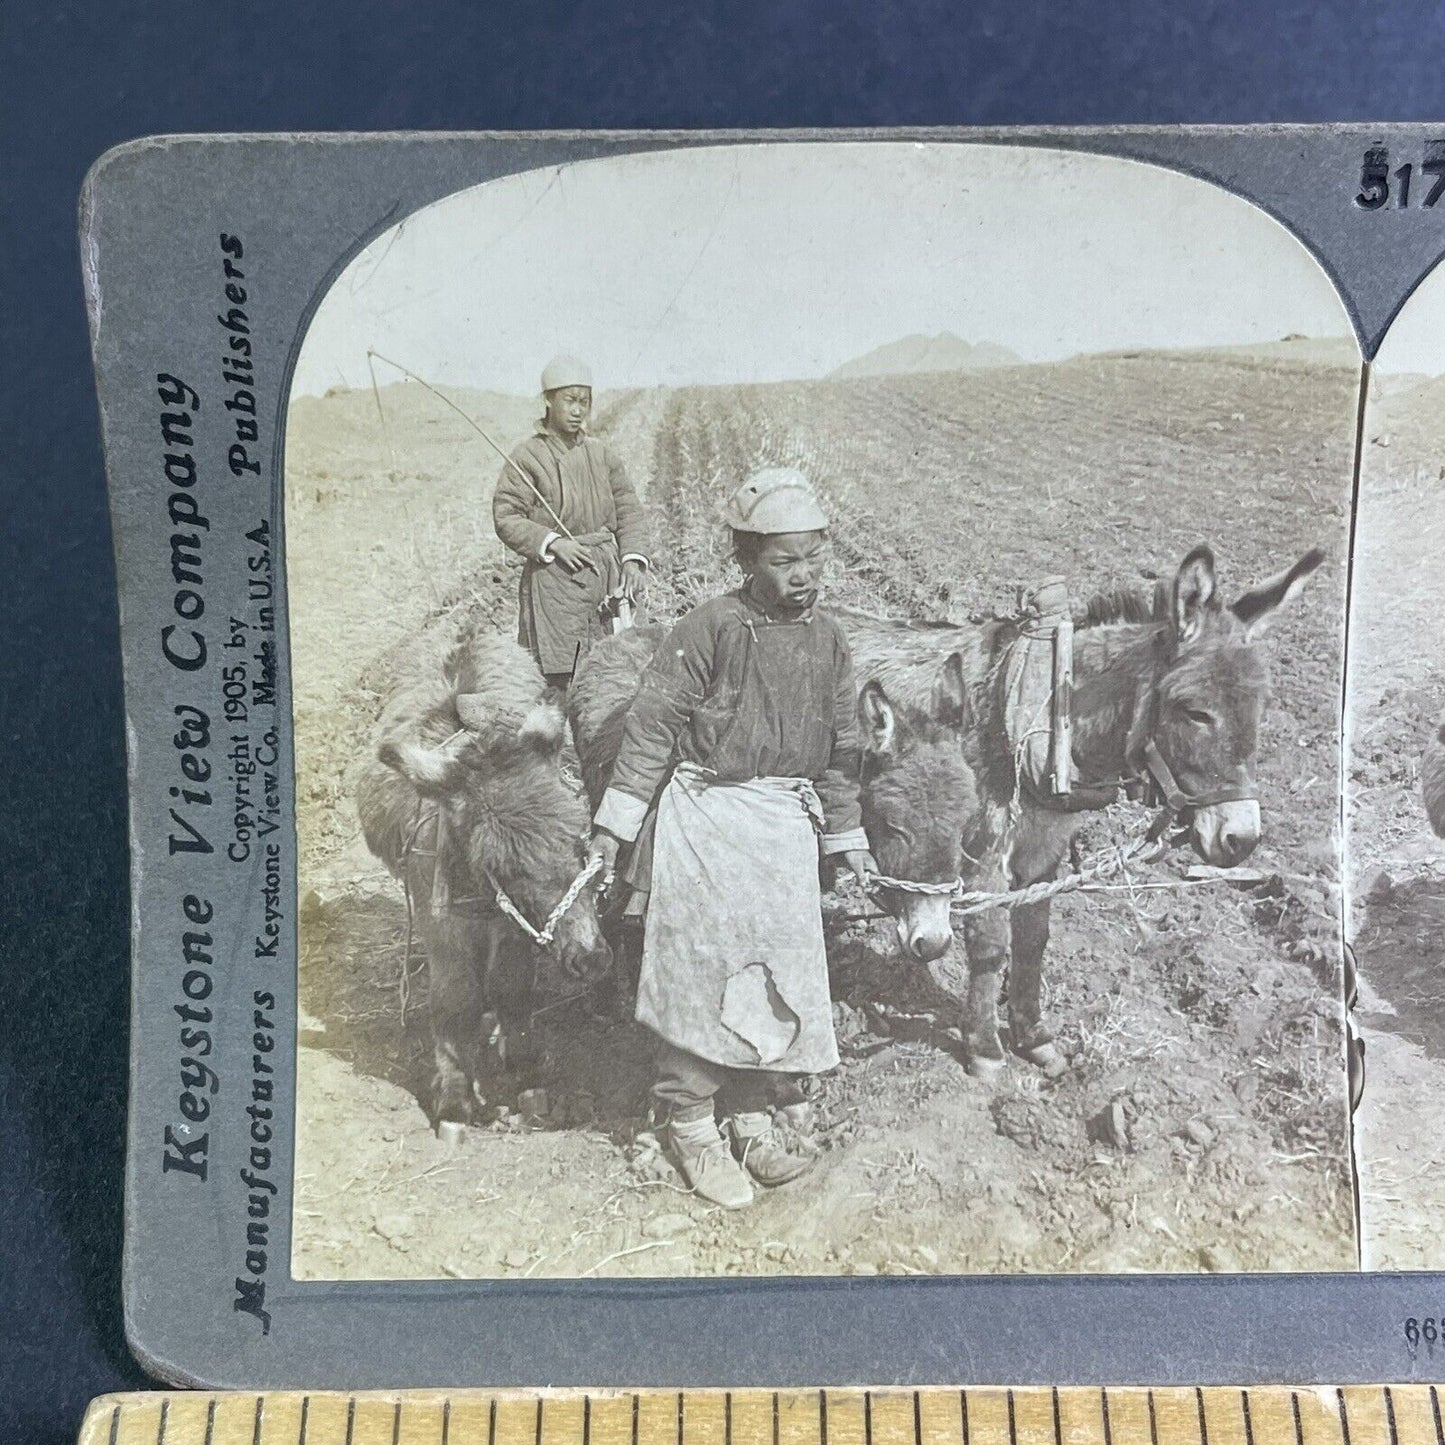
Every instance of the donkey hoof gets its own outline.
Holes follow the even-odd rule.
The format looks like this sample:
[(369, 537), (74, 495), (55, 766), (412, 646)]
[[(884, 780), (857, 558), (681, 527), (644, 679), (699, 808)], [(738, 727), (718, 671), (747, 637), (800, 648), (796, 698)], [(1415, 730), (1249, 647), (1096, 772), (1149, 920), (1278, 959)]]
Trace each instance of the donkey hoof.
[(967, 1063), (967, 1072), (971, 1077), (987, 1082), (995, 1081), (1006, 1069), (1006, 1059), (981, 1056), (971, 1056)]
[(1052, 1041), (1021, 1050), (1021, 1055), (1025, 1060), (1039, 1068), (1047, 1079), (1058, 1079), (1069, 1072), (1069, 1065), (1065, 1057)]

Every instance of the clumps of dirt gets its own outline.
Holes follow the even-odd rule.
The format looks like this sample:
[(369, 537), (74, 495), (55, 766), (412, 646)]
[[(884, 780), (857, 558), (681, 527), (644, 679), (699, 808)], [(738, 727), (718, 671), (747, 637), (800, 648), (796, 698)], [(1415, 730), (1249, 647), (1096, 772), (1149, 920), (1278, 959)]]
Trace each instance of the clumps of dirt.
[(1011, 1081), (1012, 1086), (1001, 1090), (989, 1104), (989, 1113), (999, 1134), (1028, 1150), (1047, 1152), (1053, 1161), (1066, 1166), (1076, 1163), (1083, 1157), (1087, 1139), (1077, 1117), (1065, 1110), (1036, 1087)]
[(1445, 675), (1440, 675), (1417, 687), (1386, 687), (1370, 708), (1365, 726), (1358, 730), (1350, 761), (1350, 779), (1360, 790), (1394, 783), (1413, 790), (1418, 784), (1420, 755), (1424, 743), (1445, 711)]

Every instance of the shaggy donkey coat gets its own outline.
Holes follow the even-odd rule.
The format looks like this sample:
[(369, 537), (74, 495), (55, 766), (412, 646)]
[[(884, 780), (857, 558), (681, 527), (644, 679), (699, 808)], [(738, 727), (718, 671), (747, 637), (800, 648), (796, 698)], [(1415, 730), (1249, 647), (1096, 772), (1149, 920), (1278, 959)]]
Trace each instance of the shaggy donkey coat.
[[(368, 847), (407, 887), (428, 962), (435, 1065), (428, 1106), (434, 1122), (468, 1120), (475, 1112), (486, 1049), (482, 1015), (496, 1013), (504, 1047), (520, 1054), (526, 1045), (539, 947), (496, 907), (498, 886), (539, 930), (582, 867), (589, 818), (582, 801), (559, 767), (564, 719), (549, 701), (535, 660), (516, 643), (497, 634), (465, 637), (442, 666), (399, 680), (374, 729), (371, 752), (355, 771), (357, 808)], [(569, 973), (590, 979), (610, 967), (610, 955), (597, 923), (595, 894), (587, 889), (558, 923), (550, 951)]]

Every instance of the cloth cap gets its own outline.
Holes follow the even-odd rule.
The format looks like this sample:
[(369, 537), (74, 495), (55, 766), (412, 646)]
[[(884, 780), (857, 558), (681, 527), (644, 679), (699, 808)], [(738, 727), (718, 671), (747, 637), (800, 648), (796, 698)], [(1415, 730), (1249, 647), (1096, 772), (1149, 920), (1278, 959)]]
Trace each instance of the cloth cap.
[(826, 530), (829, 524), (808, 481), (799, 470), (791, 468), (770, 468), (755, 472), (729, 498), (723, 509), (724, 521), (733, 530), (762, 535)]
[(543, 393), (570, 386), (584, 386), (591, 389), (594, 383), (590, 367), (575, 357), (566, 354), (554, 357), (543, 370), (541, 377), (541, 389)]

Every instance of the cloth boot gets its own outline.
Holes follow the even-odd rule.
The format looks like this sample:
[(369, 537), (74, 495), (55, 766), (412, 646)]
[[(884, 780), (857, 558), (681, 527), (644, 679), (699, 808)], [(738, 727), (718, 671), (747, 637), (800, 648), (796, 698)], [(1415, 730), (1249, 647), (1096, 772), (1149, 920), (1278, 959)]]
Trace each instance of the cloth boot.
[(679, 1171), (688, 1187), (701, 1198), (728, 1209), (744, 1208), (753, 1202), (754, 1195), (746, 1173), (730, 1151), (710, 1111), (706, 1116), (692, 1120), (673, 1118), (661, 1129), (661, 1139), (666, 1155)]
[(733, 1154), (753, 1180), (765, 1187), (779, 1186), (802, 1176), (814, 1166), (817, 1156), (789, 1149), (767, 1112), (736, 1112), (727, 1120)]

